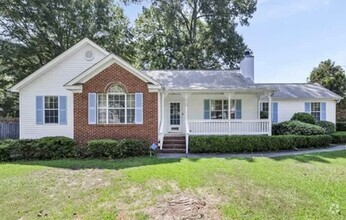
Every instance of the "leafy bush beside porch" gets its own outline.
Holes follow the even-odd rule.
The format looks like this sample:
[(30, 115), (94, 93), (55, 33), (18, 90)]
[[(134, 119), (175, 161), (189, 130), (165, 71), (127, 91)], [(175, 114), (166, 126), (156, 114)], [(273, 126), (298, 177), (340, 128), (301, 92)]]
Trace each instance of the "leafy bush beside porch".
[(280, 136), (191, 136), (190, 139), (189, 149), (190, 153), (230, 153), (245, 152), (268, 151), (289, 150), (293, 149), (306, 148), (311, 148), (326, 147), (332, 143), (332, 137), (328, 135), (315, 135), (311, 136), (295, 135), (282, 135)]

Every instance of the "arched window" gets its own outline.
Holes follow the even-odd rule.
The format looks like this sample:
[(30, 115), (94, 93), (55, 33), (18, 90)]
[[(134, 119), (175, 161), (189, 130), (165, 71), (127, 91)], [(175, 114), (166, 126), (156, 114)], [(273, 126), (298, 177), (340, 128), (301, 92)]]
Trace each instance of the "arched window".
[(102, 94), (98, 94), (98, 100), (97, 105), (98, 111), (97, 116), (98, 114), (98, 124), (133, 124), (135, 120), (135, 94), (126, 93), (125, 89), (122, 85), (114, 84), (108, 88), (107, 93)]

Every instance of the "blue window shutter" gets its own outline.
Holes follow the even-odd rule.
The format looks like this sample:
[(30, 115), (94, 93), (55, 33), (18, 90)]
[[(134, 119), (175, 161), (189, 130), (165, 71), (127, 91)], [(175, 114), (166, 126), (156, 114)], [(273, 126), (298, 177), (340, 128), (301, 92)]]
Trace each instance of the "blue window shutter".
[(41, 125), (44, 123), (44, 97), (42, 96), (36, 96), (36, 124)]
[(305, 102), (305, 112), (307, 113), (311, 113), (311, 103), (309, 102)]
[(143, 124), (143, 93), (135, 93), (135, 124)]
[(319, 103), (321, 104), (320, 119), (322, 121), (326, 121), (326, 103), (325, 102), (321, 102), (323, 103)]
[(208, 99), (209, 100), (204, 100), (204, 119), (210, 119), (210, 100)]
[(276, 102), (272, 103), (272, 123), (276, 123), (274, 124), (278, 123), (278, 104), (279, 103)]
[(66, 125), (67, 123), (67, 96), (60, 96), (59, 99), (59, 123), (62, 125)]
[(236, 107), (235, 118), (237, 119), (241, 119), (242, 117), (242, 101), (240, 100), (236, 100)]
[(89, 93), (88, 96), (88, 124), (96, 124), (96, 96), (97, 98), (96, 93)]

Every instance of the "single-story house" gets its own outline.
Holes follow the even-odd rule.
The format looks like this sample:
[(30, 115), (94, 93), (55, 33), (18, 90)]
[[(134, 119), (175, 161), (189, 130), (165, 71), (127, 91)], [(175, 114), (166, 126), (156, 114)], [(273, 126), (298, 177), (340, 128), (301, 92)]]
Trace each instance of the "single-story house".
[(336, 121), (336, 103), (340, 101), (341, 97), (318, 84), (295, 83), (259, 84), (254, 82), (254, 57), (247, 53), (240, 65), (240, 69), (230, 70), (164, 70), (142, 71), (137, 69), (116, 55), (108, 52), (88, 39), (84, 39), (11, 88), (11, 92), (19, 92), (20, 114), (20, 139), (37, 138), (48, 136), (66, 136), (74, 139), (81, 143), (94, 139), (112, 138), (116, 139), (125, 138), (146, 139), (159, 145), (161, 149), (169, 151), (188, 151), (188, 137), (192, 135), (271, 135), (271, 124), (289, 120), (295, 112), (307, 112), (313, 115), (316, 120)]

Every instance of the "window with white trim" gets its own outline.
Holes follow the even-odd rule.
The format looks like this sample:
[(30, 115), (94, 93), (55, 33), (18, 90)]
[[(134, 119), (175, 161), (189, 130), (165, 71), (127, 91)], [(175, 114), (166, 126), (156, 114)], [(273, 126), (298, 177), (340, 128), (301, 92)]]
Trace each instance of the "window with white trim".
[[(210, 119), (228, 119), (228, 100), (210, 100)], [(235, 119), (236, 109), (236, 100), (231, 100), (230, 113), (230, 117), (231, 119)]]
[(126, 93), (125, 89), (120, 85), (117, 84), (112, 86), (108, 89), (107, 93), (103, 94), (97, 94), (97, 124), (134, 124), (135, 120), (135, 94)]
[(267, 102), (260, 102), (260, 119), (268, 119), (269, 109), (269, 103)]
[(59, 123), (59, 97), (57, 96), (45, 96), (44, 99), (44, 120), (45, 124), (55, 124)]
[(320, 121), (321, 109), (321, 103), (317, 102), (311, 102), (311, 114), (315, 119), (316, 121)]

